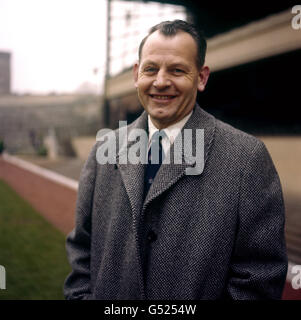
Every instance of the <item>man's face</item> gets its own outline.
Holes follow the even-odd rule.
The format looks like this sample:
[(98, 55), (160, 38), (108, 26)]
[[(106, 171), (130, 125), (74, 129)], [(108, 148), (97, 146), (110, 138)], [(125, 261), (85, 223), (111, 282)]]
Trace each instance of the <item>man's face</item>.
[(197, 68), (196, 62), (197, 54), (197, 47), (195, 42), (191, 35), (185, 32), (178, 32), (175, 36), (167, 37), (156, 31), (148, 37), (142, 50), (140, 63), (134, 65), (134, 77), (139, 99), (145, 110), (147, 111), (157, 128), (161, 129), (166, 127), (179, 121), (187, 115), (194, 107), (198, 90), (203, 92), (209, 75), (208, 67)]

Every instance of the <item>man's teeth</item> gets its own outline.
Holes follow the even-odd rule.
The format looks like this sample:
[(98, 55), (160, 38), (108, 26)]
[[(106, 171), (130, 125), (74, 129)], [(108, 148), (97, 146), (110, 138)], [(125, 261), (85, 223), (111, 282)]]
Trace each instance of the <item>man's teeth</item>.
[(171, 96), (165, 96), (161, 95), (161, 96), (154, 95), (153, 97), (157, 99), (159, 99), (164, 100), (174, 98)]

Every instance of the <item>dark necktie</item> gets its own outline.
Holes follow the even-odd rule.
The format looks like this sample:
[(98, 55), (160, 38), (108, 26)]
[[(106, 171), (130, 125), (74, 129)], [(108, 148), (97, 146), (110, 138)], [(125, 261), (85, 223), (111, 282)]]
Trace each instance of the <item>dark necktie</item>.
[(164, 152), (163, 150), (161, 141), (165, 134), (166, 133), (162, 130), (163, 131), (156, 131), (153, 135), (151, 139), (151, 145), (148, 152), (148, 161), (145, 172), (145, 177), (144, 198), (145, 198), (156, 175), (163, 161), (164, 157)]

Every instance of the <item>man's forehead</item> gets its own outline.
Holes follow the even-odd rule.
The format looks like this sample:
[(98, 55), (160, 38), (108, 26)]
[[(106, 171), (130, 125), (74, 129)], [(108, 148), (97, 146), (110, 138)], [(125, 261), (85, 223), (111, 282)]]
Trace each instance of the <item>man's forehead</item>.
[(141, 52), (141, 56), (142, 60), (149, 57), (150, 55), (154, 55), (162, 53), (169, 54), (167, 53), (174, 54), (178, 54), (180, 58), (188, 54), (193, 54), (193, 55), (197, 54), (197, 46), (194, 39), (189, 33), (182, 31), (178, 31), (175, 35), (167, 36), (163, 34), (158, 30), (149, 36), (145, 42)]

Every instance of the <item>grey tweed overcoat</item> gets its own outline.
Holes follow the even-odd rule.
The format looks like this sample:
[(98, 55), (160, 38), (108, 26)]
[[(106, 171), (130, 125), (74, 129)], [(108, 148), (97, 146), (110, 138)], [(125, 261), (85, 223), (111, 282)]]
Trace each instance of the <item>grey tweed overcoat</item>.
[[(157, 299), (280, 299), (285, 281), (287, 269), (287, 260), (284, 233), (284, 207), (280, 181), (272, 161), (264, 145), (261, 141), (218, 120), (196, 105), (193, 113), (183, 129), (204, 128), (204, 169), (200, 175), (185, 175), (185, 169), (194, 165), (191, 161), (181, 164), (162, 164), (145, 200), (143, 198), (144, 164), (119, 164), (117, 156), (117, 164), (98, 164), (96, 157), (97, 150), (101, 142), (96, 142), (81, 173), (76, 210), (76, 224), (74, 230), (68, 235), (66, 245), (68, 256), (72, 269), (64, 284), (64, 294), (67, 299)], [(141, 233), (145, 217), (156, 216), (154, 227), (157, 237), (148, 250), (148, 265), (147, 274), (143, 274)], [(147, 129), (147, 115), (145, 111), (137, 120), (128, 127), (128, 132), (134, 128)]]

